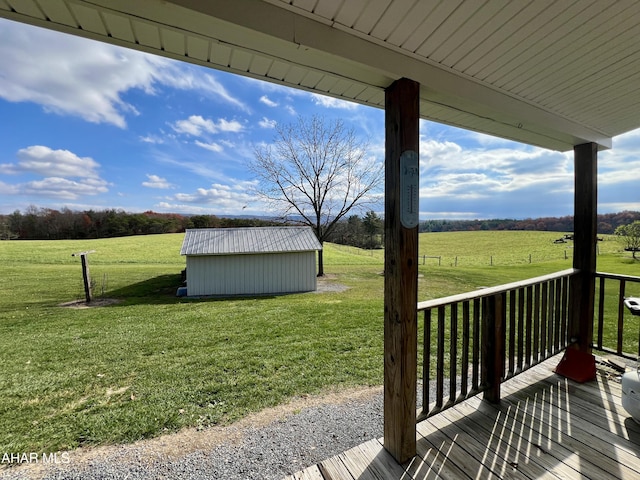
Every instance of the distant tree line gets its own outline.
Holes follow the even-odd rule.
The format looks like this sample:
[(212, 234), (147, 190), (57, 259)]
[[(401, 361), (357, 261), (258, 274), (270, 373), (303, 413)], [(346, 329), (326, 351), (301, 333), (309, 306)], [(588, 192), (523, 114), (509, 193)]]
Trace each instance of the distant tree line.
[(13, 239), (70, 239), (105, 238), (138, 235), (184, 232), (188, 228), (219, 228), (280, 225), (279, 222), (260, 219), (219, 217), (215, 215), (187, 215), (160, 213), (149, 211), (141, 213), (131, 213), (118, 209), (74, 211), (67, 209), (58, 210), (45, 208), (30, 207), (24, 212), (17, 210), (8, 215), (0, 215), (0, 240)]
[[(221, 217), (214, 215), (184, 215), (153, 212), (131, 213), (118, 209), (74, 211), (67, 209), (58, 210), (31, 206), (24, 212), (17, 210), (7, 215), (0, 215), (0, 240), (13, 239), (69, 239), (104, 238), (124, 236), (183, 232), (188, 228), (220, 228), (283, 225), (283, 221), (252, 218)], [(510, 219), (476, 220), (428, 220), (420, 223), (419, 232), (475, 231), (480, 230), (527, 230), (573, 232), (573, 216), (518, 220)], [(368, 211), (363, 217), (352, 215), (339, 221), (327, 241), (369, 249), (381, 248), (384, 242), (384, 219), (373, 211)], [(620, 227), (640, 220), (640, 212), (626, 211), (617, 213), (598, 215), (598, 234), (612, 234)]]
[(337, 223), (327, 241), (339, 244), (355, 246), (360, 248), (371, 249), (382, 248), (384, 228), (384, 220), (373, 211), (368, 211), (362, 219), (357, 215), (352, 215), (347, 218), (342, 220)]
[[(513, 219), (469, 220), (429, 220), (421, 222), (419, 226), (419, 232), (477, 231), (482, 230), (523, 230), (573, 232), (573, 215), (563, 217), (547, 217), (532, 219), (517, 220)], [(598, 234), (613, 234), (618, 227), (629, 224), (640, 219), (640, 212), (628, 211), (598, 215)]]

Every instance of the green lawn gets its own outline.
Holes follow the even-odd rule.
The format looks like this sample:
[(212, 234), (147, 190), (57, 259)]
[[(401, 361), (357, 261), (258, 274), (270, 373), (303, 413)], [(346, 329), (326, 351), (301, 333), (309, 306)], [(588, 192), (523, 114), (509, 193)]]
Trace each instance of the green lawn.
[[(84, 445), (129, 442), (191, 426), (205, 426), (231, 422), (251, 412), (279, 404), (294, 396), (359, 385), (382, 384), (383, 302), (383, 253), (327, 244), (325, 250), (325, 268), (332, 281), (350, 286), (347, 292), (220, 300), (194, 300), (174, 297), (185, 261), (179, 254), (183, 234), (83, 241), (0, 241), (0, 356), (3, 366), (0, 376), (0, 452), (56, 451)], [(536, 276), (571, 267), (571, 260), (564, 260), (563, 249), (569, 245), (551, 243), (560, 235), (541, 232), (475, 232), (454, 234), (422, 234), (420, 240), (420, 255), (442, 256), (441, 265), (429, 258), (420, 268), (419, 296), (422, 300)], [(95, 250), (88, 258), (96, 297), (121, 298), (120, 304), (90, 309), (64, 308), (58, 305), (84, 297), (79, 259), (70, 253)], [(615, 241), (601, 242), (600, 270), (640, 276), (640, 266), (626, 258)], [(477, 263), (461, 262), (461, 258), (476, 259)], [(494, 255), (493, 267), (487, 256)]]

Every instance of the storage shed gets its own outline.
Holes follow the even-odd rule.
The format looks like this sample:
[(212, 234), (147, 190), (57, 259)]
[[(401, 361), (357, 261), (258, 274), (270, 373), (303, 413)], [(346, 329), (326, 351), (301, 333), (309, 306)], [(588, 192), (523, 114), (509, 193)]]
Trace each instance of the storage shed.
[(316, 252), (322, 248), (311, 227), (275, 227), (187, 229), (180, 254), (186, 255), (186, 268), (187, 296), (224, 295), (259, 295), (314, 291), (316, 287)]

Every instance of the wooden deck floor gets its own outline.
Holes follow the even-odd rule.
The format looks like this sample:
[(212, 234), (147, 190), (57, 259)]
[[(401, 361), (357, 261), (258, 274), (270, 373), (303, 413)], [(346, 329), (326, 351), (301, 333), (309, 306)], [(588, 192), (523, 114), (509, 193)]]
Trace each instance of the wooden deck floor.
[(491, 405), (476, 396), (419, 424), (417, 428), (418, 454), (409, 464), (401, 466), (382, 448), (382, 439), (375, 439), (288, 477), (287, 480), (444, 479), (568, 479), (583, 478), (607, 480), (640, 478), (640, 426), (622, 409), (620, 377), (609, 369), (599, 368), (597, 381), (579, 384), (554, 374), (552, 370), (559, 360), (557, 356), (504, 383), (502, 387), (502, 401), (500, 405)]

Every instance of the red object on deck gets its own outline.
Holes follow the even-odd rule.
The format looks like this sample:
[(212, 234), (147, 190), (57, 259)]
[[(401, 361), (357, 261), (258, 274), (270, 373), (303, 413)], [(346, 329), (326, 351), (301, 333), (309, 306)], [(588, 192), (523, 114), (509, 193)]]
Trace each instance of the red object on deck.
[(592, 354), (570, 347), (569, 347), (553, 372), (580, 383), (584, 383), (596, 379), (596, 373), (595, 357)]

